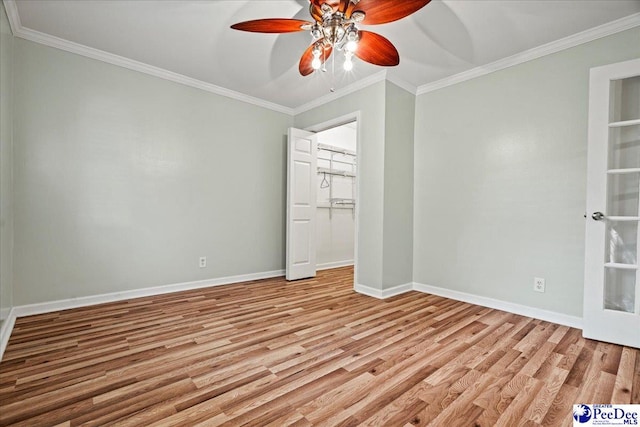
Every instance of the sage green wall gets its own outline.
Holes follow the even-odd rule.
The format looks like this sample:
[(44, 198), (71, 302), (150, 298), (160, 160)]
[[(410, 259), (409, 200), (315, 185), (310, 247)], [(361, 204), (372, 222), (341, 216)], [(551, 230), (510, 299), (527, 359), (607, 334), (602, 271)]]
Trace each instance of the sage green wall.
[(415, 96), (386, 80), (295, 116), (295, 126), (301, 128), (310, 127), (358, 111), (360, 112), (360, 123), (358, 171), (359, 175), (359, 222), (357, 256), (358, 284), (382, 290), (412, 282), (413, 222), (413, 153)]
[(385, 120), (384, 198), (383, 267), (383, 286), (387, 288), (412, 282), (413, 251), (413, 157), (415, 102), (415, 96), (387, 80), (386, 85)]
[(12, 167), (12, 99), (13, 53), (13, 37), (3, 4), (0, 1), (0, 324), (6, 317), (13, 304), (12, 265), (13, 224)]
[[(640, 57), (640, 28), (635, 28), (469, 81), (418, 96), (416, 108), (414, 231), (414, 281), (576, 316), (582, 314), (584, 254), (584, 214), (586, 196), (587, 114), (589, 68), (596, 66)], [(537, 293), (532, 290), (534, 276), (546, 278), (546, 293)]]
[(319, 124), (358, 111), (360, 112), (358, 173), (359, 177), (359, 208), (357, 253), (358, 283), (378, 289), (383, 289), (382, 275), (383, 253), (383, 224), (385, 140), (385, 82), (379, 82), (365, 88), (313, 109), (295, 116), (294, 126), (304, 128)]
[[(380, 290), (413, 281), (579, 316), (582, 304), (588, 68), (640, 56), (640, 29), (631, 30), (414, 98), (390, 82), (380, 82), (293, 117), (12, 37), (6, 37), (4, 19), (2, 47), (2, 298), (11, 302), (10, 234), (13, 230), (13, 304), (18, 305), (143, 288), (152, 286), (282, 269), (284, 265), (286, 128), (293, 125), (303, 128), (360, 111), (360, 183), (358, 253), (359, 283)], [(7, 98), (7, 64), (14, 63), (13, 106)], [(547, 278), (547, 293), (538, 295), (531, 290), (534, 276)], [(208, 268), (198, 269), (196, 259), (208, 256)], [(11, 135), (13, 139), (13, 173), (11, 158)], [(14, 50), (7, 56), (7, 40)]]
[[(14, 303), (19, 305), (213, 278), (284, 269), (286, 160), (285, 135), (293, 120), (290, 116), (20, 39), (15, 40), (14, 119), (14, 186), (15, 190)], [(198, 256), (208, 256), (208, 268), (198, 269)]]

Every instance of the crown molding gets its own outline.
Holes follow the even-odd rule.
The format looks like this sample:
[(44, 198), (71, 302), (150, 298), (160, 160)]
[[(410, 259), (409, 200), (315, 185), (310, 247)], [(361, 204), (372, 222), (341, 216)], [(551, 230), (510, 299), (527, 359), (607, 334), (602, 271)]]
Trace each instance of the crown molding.
[(97, 49), (24, 27), (21, 24), (15, 0), (3, 0), (14, 36), (27, 40), (118, 66), (150, 75), (219, 95), (290, 115), (294, 114), (293, 109), (209, 83), (157, 67)]
[(3, 0), (3, 2), (12, 33), (15, 37), (16, 31), (22, 28), (21, 22), (19, 16), (16, 5), (15, 0)]
[(546, 44), (525, 51), (500, 60), (453, 75), (434, 82), (419, 86), (415, 95), (420, 95), (482, 76), (548, 55), (555, 53), (601, 38), (639, 26), (640, 26), (640, 13), (636, 13), (628, 16)]
[(387, 74), (386, 70), (382, 70), (365, 78), (359, 80), (335, 92), (333, 92), (315, 99), (307, 103), (293, 109), (293, 116), (310, 110), (325, 104), (371, 85), (387, 79)]
[[(22, 26), (16, 4), (16, 0), (3, 0), (13, 35), (17, 37), (62, 50), (143, 73), (174, 82), (248, 103), (293, 116), (319, 106), (386, 79), (386, 69), (358, 81), (352, 84), (295, 108), (287, 107), (241, 93), (144, 63), (97, 49), (34, 30)], [(411, 92), (415, 94), (415, 89)], [(397, 83), (401, 87), (406, 88)]]
[[(157, 67), (97, 49), (34, 30), (22, 26), (15, 0), (3, 0), (13, 36), (90, 58), (154, 76), (160, 78), (262, 107), (293, 116), (317, 107), (376, 83), (387, 79), (387, 71), (383, 70), (338, 90), (295, 108), (287, 107), (225, 88)], [(416, 91), (414, 87), (395, 78), (392, 82), (415, 95)]]
[(417, 93), (417, 87), (397, 77), (392, 75), (388, 75), (387, 80), (392, 83), (410, 93), (415, 96)]
[(416, 87), (399, 78), (387, 75), (387, 71), (383, 70), (336, 91), (315, 99), (297, 107), (291, 108), (183, 75), (107, 52), (34, 30), (22, 26), (15, 0), (2, 0), (4, 5), (13, 36), (111, 64), (143, 73), (233, 99), (293, 116), (320, 106), (381, 81), (387, 80), (414, 95), (419, 95), (479, 77), (535, 59), (635, 27), (640, 26), (640, 12), (626, 17), (511, 56), (506, 58), (447, 77), (440, 80)]

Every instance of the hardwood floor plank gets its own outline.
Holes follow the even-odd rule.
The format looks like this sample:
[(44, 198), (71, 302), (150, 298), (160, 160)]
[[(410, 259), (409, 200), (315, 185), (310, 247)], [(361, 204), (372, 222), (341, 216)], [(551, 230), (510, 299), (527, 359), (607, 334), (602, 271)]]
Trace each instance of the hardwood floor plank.
[(593, 357), (597, 342), (590, 340), (585, 340), (581, 339), (584, 343), (570, 370), (569, 376), (567, 378), (567, 384), (575, 386), (580, 386), (587, 371), (593, 361)]
[(640, 354), (636, 351), (636, 359), (634, 371), (632, 378), (632, 387), (631, 402), (634, 403), (640, 402)]
[(558, 393), (555, 397), (543, 420), (542, 420), (541, 425), (546, 426), (551, 426), (572, 425), (572, 405), (579, 402), (576, 400), (579, 390), (578, 388), (568, 385), (565, 382), (561, 387)]
[[(612, 374), (616, 374), (614, 388), (611, 398), (611, 403), (624, 404), (630, 404), (632, 400), (632, 394), (634, 375), (634, 369), (637, 364), (638, 353), (628, 348), (621, 348), (620, 356), (616, 359), (620, 362), (617, 367), (617, 372), (611, 372)], [(636, 375), (636, 382), (638, 379)]]
[(364, 427), (368, 426), (372, 427), (388, 425), (399, 425), (404, 421), (411, 418), (411, 415), (416, 414), (425, 408), (428, 404), (419, 397), (422, 391), (428, 386), (422, 381), (420, 381), (402, 395), (385, 406), (377, 407), (378, 411), (366, 420), (359, 424)]
[[(460, 394), (452, 400), (450, 404), (446, 404), (446, 408), (439, 413), (431, 422), (435, 425), (454, 425), (459, 420), (464, 420), (467, 422), (473, 422), (484, 410), (472, 403), (484, 389), (496, 379), (490, 374), (482, 374), (476, 371), (470, 371), (470, 373), (477, 373), (478, 375), (473, 381), (453, 383), (451, 391)], [(456, 388), (456, 384), (459, 384), (459, 388)], [(467, 378), (465, 375), (461, 380)]]
[[(580, 390), (577, 397), (579, 403), (590, 403), (594, 400), (597, 390), (598, 381), (604, 364), (605, 354), (597, 349), (592, 353), (591, 359), (583, 376), (583, 380), (579, 385)], [(569, 375), (571, 377), (571, 371)]]
[(174, 397), (197, 389), (189, 377), (182, 379), (175, 379), (170, 382), (158, 384), (156, 388), (146, 389), (141, 389), (138, 394), (130, 395), (117, 401), (107, 401), (99, 403), (92, 402), (92, 409), (76, 417), (71, 420), (72, 425), (94, 426), (98, 427), (120, 419), (133, 417), (137, 413), (157, 404)]
[(541, 424), (545, 418), (564, 382), (569, 372), (560, 368), (553, 368), (549, 375), (544, 377), (540, 376), (534, 378), (541, 381), (542, 387), (529, 406), (521, 418), (530, 420), (538, 424)]
[(599, 374), (598, 379), (596, 385), (596, 390), (592, 399), (588, 402), (598, 404), (612, 403), (612, 396), (615, 384), (616, 376), (602, 370)]
[(580, 330), (414, 291), (381, 301), (353, 292), (352, 267), (321, 271), (317, 278), (290, 282), (277, 278), (147, 297), (27, 317), (18, 318), (0, 366), (0, 426), (102, 425), (159, 426), (315, 426), (427, 426), (548, 426), (571, 425), (571, 410), (573, 403), (640, 403), (640, 350), (583, 339)]
[(534, 412), (527, 413), (530, 407), (535, 406), (534, 400), (542, 388), (544, 384), (543, 382), (534, 378), (522, 375), (527, 379), (523, 387), (520, 391), (497, 420), (496, 425), (512, 426), (519, 425), (520, 422), (528, 419), (527, 415), (533, 416), (538, 415)]
[[(546, 358), (538, 369), (533, 375), (534, 378), (539, 379), (544, 379), (550, 377), (556, 368), (563, 369), (558, 367), (564, 356), (560, 355), (554, 351)], [(568, 375), (568, 372), (564, 369), (562, 370), (566, 371)]]

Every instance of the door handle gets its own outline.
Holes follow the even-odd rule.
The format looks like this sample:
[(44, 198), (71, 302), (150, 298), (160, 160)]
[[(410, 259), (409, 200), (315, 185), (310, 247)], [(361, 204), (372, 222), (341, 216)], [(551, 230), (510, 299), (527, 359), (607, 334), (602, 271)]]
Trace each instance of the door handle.
[(594, 212), (592, 215), (592, 219), (598, 221), (600, 221), (604, 219), (605, 217), (605, 215), (601, 212)]

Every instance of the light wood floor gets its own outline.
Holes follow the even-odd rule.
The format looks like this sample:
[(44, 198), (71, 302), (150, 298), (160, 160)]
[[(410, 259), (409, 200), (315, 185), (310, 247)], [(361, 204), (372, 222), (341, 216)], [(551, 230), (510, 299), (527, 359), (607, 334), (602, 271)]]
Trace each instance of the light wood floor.
[(138, 299), (18, 319), (0, 367), (0, 425), (175, 425), (275, 425), (464, 426), (571, 425), (571, 410), (574, 403), (640, 403), (640, 350), (583, 339), (579, 330), (413, 291), (384, 301), (354, 293), (350, 267), (320, 272), (316, 279), (288, 283), (281, 278)]

